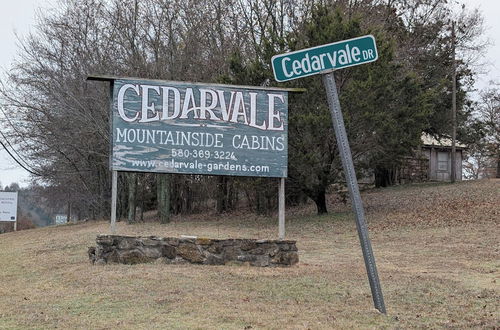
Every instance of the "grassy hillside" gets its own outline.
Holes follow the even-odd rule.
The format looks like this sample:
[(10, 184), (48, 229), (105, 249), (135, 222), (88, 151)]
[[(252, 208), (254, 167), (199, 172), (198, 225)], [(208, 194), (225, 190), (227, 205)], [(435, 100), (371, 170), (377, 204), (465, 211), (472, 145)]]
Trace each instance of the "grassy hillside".
[[(417, 327), (500, 328), (500, 180), (454, 184), (406, 186), (365, 192), (363, 196), (366, 207), (373, 247), (378, 266), (388, 314), (383, 316), (374, 310), (353, 218), (348, 206), (330, 201), (331, 215), (315, 216), (313, 205), (287, 210), (287, 238), (298, 240), (300, 263), (292, 268), (263, 268), (224, 266), (167, 265), (162, 264), (93, 266), (88, 262), (87, 247), (93, 245), (97, 234), (109, 232), (109, 224), (100, 222), (42, 228), (0, 235), (0, 328), (56, 328), (109, 329), (114, 328), (147, 329), (156, 328), (251, 329), (412, 328)], [(163, 225), (153, 223), (130, 225), (119, 223), (118, 234), (172, 236), (184, 234), (220, 238), (230, 237), (277, 238), (277, 217), (265, 218), (242, 213), (222, 216), (209, 215), (175, 218), (171, 224)]]

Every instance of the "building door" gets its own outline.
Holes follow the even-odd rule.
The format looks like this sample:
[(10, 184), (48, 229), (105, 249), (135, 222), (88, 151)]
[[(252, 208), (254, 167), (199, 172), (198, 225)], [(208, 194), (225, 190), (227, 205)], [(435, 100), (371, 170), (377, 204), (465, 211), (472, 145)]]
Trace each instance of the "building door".
[(449, 152), (437, 152), (437, 180), (440, 181), (450, 181), (451, 165), (450, 160), (450, 156)]

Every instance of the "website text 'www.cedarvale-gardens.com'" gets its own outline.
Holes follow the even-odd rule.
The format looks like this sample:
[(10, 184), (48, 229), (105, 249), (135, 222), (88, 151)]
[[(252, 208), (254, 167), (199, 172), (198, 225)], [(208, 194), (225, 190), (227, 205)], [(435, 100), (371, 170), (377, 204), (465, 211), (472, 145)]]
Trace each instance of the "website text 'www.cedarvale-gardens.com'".
[(200, 161), (196, 160), (192, 161), (178, 161), (174, 159), (168, 160), (135, 160), (131, 161), (133, 167), (160, 168), (164, 168), (168, 170), (196, 170), (209, 172), (220, 171), (240, 172), (259, 173), (268, 173), (271, 168), (267, 165), (256, 165), (236, 164), (232, 164), (228, 161)]

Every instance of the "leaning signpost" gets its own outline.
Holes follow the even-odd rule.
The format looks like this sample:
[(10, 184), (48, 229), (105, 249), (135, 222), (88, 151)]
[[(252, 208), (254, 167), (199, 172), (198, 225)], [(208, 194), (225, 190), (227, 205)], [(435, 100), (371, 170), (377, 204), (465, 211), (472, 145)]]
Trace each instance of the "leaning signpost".
[(321, 73), (326, 91), (333, 124), (348, 188), (355, 216), (357, 228), (374, 303), (376, 309), (385, 314), (386, 310), (379, 280), (378, 274), (366, 224), (363, 207), (346, 132), (333, 72), (338, 69), (377, 61), (378, 55), (374, 36), (368, 35), (361, 37), (342, 41), (274, 56), (272, 62), (275, 79), (280, 82), (291, 80)]

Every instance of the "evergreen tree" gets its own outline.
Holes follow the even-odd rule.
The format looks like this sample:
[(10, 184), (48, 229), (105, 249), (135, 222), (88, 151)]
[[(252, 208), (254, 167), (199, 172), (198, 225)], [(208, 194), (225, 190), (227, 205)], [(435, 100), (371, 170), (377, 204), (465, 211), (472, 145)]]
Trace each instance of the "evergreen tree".
[[(336, 73), (344, 116), (353, 156), (358, 170), (370, 170), (374, 171), (381, 185), (392, 184), (388, 179), (390, 170), (398, 166), (402, 158), (411, 154), (419, 144), (422, 130), (428, 127), (428, 117), (430, 113), (429, 95), (425, 92), (418, 78), (413, 74), (409, 73), (394, 61), (392, 44), (380, 33), (376, 36), (380, 58), (375, 63), (342, 70)], [(316, 203), (318, 213), (326, 213), (325, 193), (331, 183), (343, 180), (339, 174), (341, 169), (324, 89), (318, 76), (299, 80), (295, 84), (307, 88), (307, 92), (292, 99), (290, 110), (290, 177)], [(345, 20), (339, 11), (333, 12), (322, 6), (315, 8), (310, 20), (305, 24), (303, 34), (294, 34), (291, 41), (292, 49), (310, 47), (334, 41), (347, 39), (369, 33), (363, 30), (356, 18)]]

